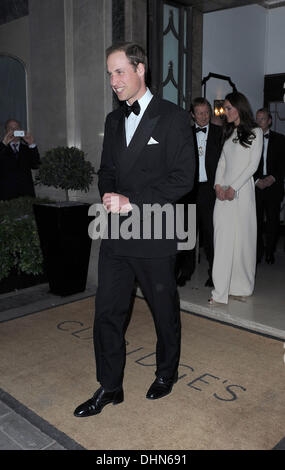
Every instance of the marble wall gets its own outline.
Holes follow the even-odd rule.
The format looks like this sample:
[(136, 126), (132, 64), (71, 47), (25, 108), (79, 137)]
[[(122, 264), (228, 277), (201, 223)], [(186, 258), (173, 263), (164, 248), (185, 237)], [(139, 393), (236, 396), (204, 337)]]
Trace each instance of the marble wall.
[[(30, 26), (32, 101), (33, 126), (35, 135), (41, 144), (42, 153), (52, 147), (61, 145), (78, 146), (87, 153), (87, 157), (92, 163), (97, 171), (99, 166), (104, 128), (104, 122), (106, 115), (112, 108), (112, 94), (107, 80), (105, 64), (105, 49), (112, 43), (111, 32), (111, 0), (46, 0), (42, 2), (35, 0), (30, 0), (30, 12), (29, 16)], [(71, 195), (71, 199), (78, 200), (95, 201), (99, 199), (97, 187), (97, 178), (95, 177), (92, 187), (88, 194), (78, 192)], [(37, 194), (44, 195), (61, 199), (63, 195), (62, 191), (43, 187), (37, 187)]]
[(130, 41), (136, 42), (142, 45), (147, 50), (147, 0), (125, 0), (125, 40)]
[[(107, 73), (105, 61), (105, 49), (112, 44), (111, 29), (111, 18), (112, 10), (110, 1), (97, 0), (95, 5), (93, 0), (73, 0), (73, 14), (74, 18), (73, 25), (73, 72), (72, 76), (74, 81), (74, 106), (76, 117), (74, 138), (68, 143), (80, 146), (87, 153), (87, 157), (92, 163), (97, 172), (100, 164), (104, 129), (104, 123), (106, 116), (112, 109), (112, 94)], [(96, 177), (91, 191), (84, 197), (91, 201), (99, 199)]]

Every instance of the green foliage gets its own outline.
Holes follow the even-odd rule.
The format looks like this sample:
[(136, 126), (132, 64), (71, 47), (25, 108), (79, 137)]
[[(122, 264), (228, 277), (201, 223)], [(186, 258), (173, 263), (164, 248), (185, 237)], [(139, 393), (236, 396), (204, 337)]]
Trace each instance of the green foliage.
[(20, 273), (32, 274), (35, 275), (43, 273), (43, 261), (37, 229), (33, 213), (33, 203), (44, 202), (51, 202), (46, 199), (24, 197), (6, 201), (0, 201), (0, 281), (8, 277), (14, 267)]
[(35, 179), (36, 184), (40, 184), (65, 190), (68, 200), (68, 190), (79, 190), (87, 192), (93, 180), (95, 172), (93, 167), (89, 161), (85, 160), (85, 155), (83, 151), (75, 147), (58, 147), (47, 151), (41, 161), (41, 164)]
[(21, 197), (6, 201), (0, 201), (0, 222), (5, 216), (9, 216), (9, 218), (19, 218), (25, 215), (33, 215), (33, 203), (48, 203), (53, 202), (47, 198), (35, 198), (28, 196), (24, 196), (26, 197)]

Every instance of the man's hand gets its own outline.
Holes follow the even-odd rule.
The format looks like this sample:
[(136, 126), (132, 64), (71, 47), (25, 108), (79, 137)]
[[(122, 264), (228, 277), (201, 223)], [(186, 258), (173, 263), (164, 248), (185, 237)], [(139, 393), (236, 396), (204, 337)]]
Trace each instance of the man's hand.
[(269, 187), (276, 181), (274, 177), (271, 175), (268, 176), (263, 179), (264, 185), (265, 187)]
[(14, 139), (14, 132), (15, 131), (11, 130), (7, 132), (2, 141), (4, 145), (8, 146)]
[(33, 136), (29, 133), (27, 133), (23, 138), (24, 141), (29, 145), (31, 145), (35, 143)]
[(268, 176), (262, 179), (259, 179), (256, 184), (257, 187), (262, 190), (266, 188), (267, 187), (269, 187), (276, 181), (275, 178), (271, 175)]
[(256, 183), (256, 187), (257, 187), (261, 190), (263, 190), (266, 186), (264, 183), (264, 179), (259, 179)]
[(103, 204), (108, 213), (110, 212), (113, 213), (127, 213), (132, 210), (132, 207), (128, 198), (127, 197), (117, 193), (105, 193), (102, 199)]

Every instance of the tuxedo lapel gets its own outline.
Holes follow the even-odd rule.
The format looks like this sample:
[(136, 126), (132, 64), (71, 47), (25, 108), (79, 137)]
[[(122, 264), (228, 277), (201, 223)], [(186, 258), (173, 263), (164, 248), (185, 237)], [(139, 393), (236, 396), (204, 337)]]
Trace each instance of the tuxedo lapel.
[(19, 154), (21, 147), (20, 145), (17, 151), (15, 147), (15, 149), (10, 146), (12, 145), (9, 145), (9, 152), (11, 157), (15, 159), (13, 160), (17, 163), (19, 158)]
[(269, 131), (269, 135), (267, 151), (267, 164), (269, 160), (271, 160), (273, 153), (274, 142), (274, 138), (271, 132), (272, 131)]
[(151, 136), (152, 136), (152, 132), (158, 121), (160, 117), (159, 113), (156, 108), (156, 100), (154, 97), (145, 111), (143, 116), (130, 142), (128, 148), (126, 145), (125, 126), (123, 126), (124, 130), (124, 143), (125, 143), (123, 152), (120, 155), (120, 166), (124, 169), (128, 171), (132, 168), (139, 158), (144, 147), (148, 142)]
[(195, 163), (196, 161), (195, 170), (195, 181), (196, 183), (198, 179), (199, 181), (199, 155), (197, 139), (197, 135), (195, 131), (196, 126), (194, 124), (192, 127), (193, 134), (193, 138), (195, 154)]
[(118, 154), (119, 155), (125, 151), (126, 151), (127, 147), (126, 142), (125, 121), (125, 116), (123, 112), (117, 122), (117, 127), (115, 135), (116, 135), (115, 141), (116, 143), (116, 150)]
[(211, 150), (212, 146), (213, 148), (214, 138), (213, 131), (210, 124), (209, 123), (208, 138), (207, 136), (206, 153), (206, 159), (209, 154), (210, 154)]
[(151, 117), (149, 113), (147, 108), (146, 110), (134, 134), (134, 135), (129, 144), (128, 149), (133, 155), (135, 160), (138, 156), (142, 149), (148, 142), (151, 136), (152, 131), (157, 123), (159, 116)]
[[(272, 135), (269, 131), (269, 136), (267, 149), (266, 156), (266, 167), (268, 173), (269, 169), (272, 153)], [(264, 143), (265, 139), (263, 135), (263, 145), (262, 150), (261, 157), (258, 168), (257, 172), (260, 177), (263, 177), (264, 165)]]
[(198, 154), (198, 148), (197, 139), (197, 135), (195, 131), (196, 126), (194, 126), (196, 125), (192, 126), (193, 135), (193, 139), (195, 151), (196, 158), (197, 160)]
[(209, 178), (208, 172), (210, 163), (211, 163), (211, 157), (212, 149), (216, 148), (215, 147), (215, 138), (214, 134), (213, 129), (211, 126), (211, 124), (209, 124), (209, 128), (208, 133), (206, 148), (205, 161), (205, 165), (208, 178)]

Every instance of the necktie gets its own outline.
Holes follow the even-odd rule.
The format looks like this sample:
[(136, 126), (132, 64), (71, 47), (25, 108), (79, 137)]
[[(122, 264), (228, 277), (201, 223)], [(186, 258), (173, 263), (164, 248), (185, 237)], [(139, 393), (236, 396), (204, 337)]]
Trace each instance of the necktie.
[(12, 145), (12, 149), (15, 155), (16, 159), (17, 160), (18, 160), (19, 152), (19, 150), (17, 144), (13, 143)]
[(140, 105), (137, 100), (130, 106), (129, 106), (125, 101), (123, 105), (124, 107), (124, 111), (127, 118), (129, 117), (129, 116), (132, 112), (137, 115), (139, 115), (140, 111)]
[(195, 130), (196, 133), (200, 132), (200, 131), (204, 133), (208, 132), (207, 131), (207, 129), (205, 126), (204, 128), (196, 127)]
[(265, 139), (269, 139), (269, 134), (265, 134), (264, 137)]

